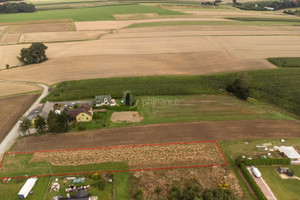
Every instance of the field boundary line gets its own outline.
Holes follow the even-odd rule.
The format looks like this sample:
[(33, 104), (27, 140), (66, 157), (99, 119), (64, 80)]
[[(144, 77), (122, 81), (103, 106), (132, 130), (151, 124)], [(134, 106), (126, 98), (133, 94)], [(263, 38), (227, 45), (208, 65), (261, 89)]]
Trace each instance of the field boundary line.
[(86, 172), (68, 173), (62, 173), (52, 174), (52, 172), (50, 172), (51, 174), (23, 176), (13, 177), (0, 177), (0, 181), (1, 179), (10, 178), (19, 178), (40, 177), (65, 176), (80, 175), (88, 174), (103, 173), (129, 172), (134, 171), (148, 171), (157, 170), (178, 169), (193, 168), (208, 167), (221, 166), (225, 166), (229, 165), (224, 155), (221, 150), (220, 146), (218, 145), (217, 141), (199, 141), (197, 142), (178, 142), (172, 143), (152, 144), (134, 145), (112, 146), (105, 147), (85, 148), (70, 149), (48, 150), (40, 151), (18, 152), (9, 152), (5, 153), (1, 161), (0, 166), (0, 170), (2, 166), (6, 155), (30, 154), (36, 153), (51, 152), (75, 151), (86, 150), (106, 149), (117, 148), (127, 148), (134, 147), (155, 146), (171, 145), (190, 144), (212, 143), (214, 143), (215, 144), (224, 162), (225, 163), (217, 164), (198, 165), (188, 166), (164, 167), (153, 168), (133, 169), (119, 170), (97, 171)]

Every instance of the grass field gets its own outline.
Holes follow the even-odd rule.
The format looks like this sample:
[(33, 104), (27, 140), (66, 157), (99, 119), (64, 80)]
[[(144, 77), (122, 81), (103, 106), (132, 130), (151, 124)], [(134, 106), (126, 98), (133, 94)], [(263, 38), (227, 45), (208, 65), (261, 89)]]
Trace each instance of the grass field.
[(283, 57), (281, 58), (268, 58), (268, 62), (269, 61), (275, 65), (279, 67), (300, 67), (300, 58), (298, 57)]
[[(137, 96), (164, 95), (184, 95), (207, 94), (225, 94), (224, 90), (229, 83), (233, 80), (237, 73), (227, 73), (225, 74), (199, 76), (170, 76), (148, 77), (113, 78), (105, 79), (96, 79), (72, 81), (59, 83), (55, 89), (46, 97), (46, 100), (58, 101), (62, 101), (86, 99), (93, 99), (94, 95), (110, 93), (114, 98), (121, 98), (123, 91), (129, 90)], [(275, 69), (254, 71), (249, 71), (248, 73), (251, 77), (251, 94), (250, 96), (262, 101), (274, 104), (296, 114), (300, 115), (300, 86), (300, 68), (279, 68)]]
[(125, 5), (123, 6), (107, 6), (88, 8), (76, 9), (56, 10), (44, 11), (40, 11), (33, 13), (4, 14), (0, 14), (0, 22), (18, 22), (31, 21), (57, 19), (72, 19), (75, 21), (86, 21), (109, 20), (115, 20), (114, 14), (125, 14), (148, 13), (156, 13), (159, 15), (182, 15), (183, 13), (168, 10), (156, 7), (140, 5)]
[(167, 21), (159, 22), (139, 23), (135, 23), (125, 28), (129, 28), (147, 27), (160, 26), (175, 26), (194, 25), (244, 25), (263, 26), (277, 26), (282, 25), (280, 26), (287, 25), (300, 25), (300, 21), (283, 21), (285, 20), (279, 21), (271, 21), (266, 20), (256, 21), (255, 20), (251, 21), (246, 21), (240, 20), (242, 21)]
[[(299, 180), (295, 180), (289, 179), (288, 180), (280, 178), (280, 177), (276, 171), (277, 166), (257, 166), (261, 173), (263, 178), (266, 182), (278, 200), (286, 200), (284, 199), (292, 200), (296, 200), (300, 199), (300, 195), (299, 190), (300, 186), (300, 182)], [(286, 166), (289, 168), (293, 168), (295, 171), (295, 175), (299, 177), (300, 176), (299, 172), (300, 168), (300, 166)]]

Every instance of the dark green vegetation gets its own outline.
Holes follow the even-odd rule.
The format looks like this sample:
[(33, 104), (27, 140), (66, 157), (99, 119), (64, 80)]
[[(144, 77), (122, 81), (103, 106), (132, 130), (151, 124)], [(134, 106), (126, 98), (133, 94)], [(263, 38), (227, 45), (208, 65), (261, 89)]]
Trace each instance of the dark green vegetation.
[(22, 48), (20, 52), (20, 57), (18, 57), (19, 60), (26, 65), (40, 63), (45, 61), (48, 59), (45, 52), (48, 47), (46, 46), (42, 43), (32, 43), (30, 47), (26, 48)]
[[(96, 79), (72, 81), (59, 83), (57, 86), (44, 100), (57, 101), (62, 101), (86, 99), (93, 99), (94, 95), (103, 94), (110, 94), (115, 98), (121, 98), (122, 92), (128, 90), (137, 96), (162, 95), (183, 95), (206, 94), (224, 94), (224, 91), (227, 85), (229, 85), (237, 74), (238, 73), (227, 73), (225, 74), (199, 76), (171, 76), (149, 77), (112, 78), (104, 79)], [(300, 116), (300, 86), (300, 68), (279, 68), (269, 70), (249, 71), (248, 73), (251, 78), (251, 90), (250, 97), (252, 97), (275, 105), (283, 108)]]
[(268, 10), (264, 7), (270, 7), (275, 9), (273, 10), (276, 10), (288, 8), (293, 8), (297, 6), (297, 3), (296, 3), (289, 1), (259, 1), (257, 2), (251, 2), (239, 3), (239, 2), (234, 5), (236, 7), (243, 10), (252, 10), (265, 11)]
[(48, 115), (47, 124), (49, 133), (60, 133), (69, 131), (70, 128), (69, 125), (68, 117), (64, 112), (60, 114), (56, 114), (54, 111), (50, 111)]
[(159, 15), (182, 15), (183, 13), (172, 11), (157, 7), (152, 6), (138, 5), (123, 5), (121, 6), (107, 6), (86, 8), (76, 9), (53, 10), (45, 11), (41, 11), (33, 13), (24, 13), (5, 15), (1, 15), (0, 22), (14, 22), (29, 21), (63, 19), (72, 19), (75, 21), (87, 21), (110, 20), (115, 20), (114, 14), (128, 14), (135, 13), (133, 14), (146, 13), (156, 13)]
[(0, 4), (0, 13), (31, 13), (36, 11), (36, 9), (34, 5), (32, 4), (28, 4), (24, 2), (19, 2), (21, 3), (8, 3)]
[(286, 14), (293, 15), (300, 16), (300, 10), (293, 10), (295, 11), (291, 10), (285, 10), (284, 13)]
[(227, 86), (226, 89), (227, 91), (232, 93), (237, 97), (244, 100), (247, 100), (250, 94), (250, 86), (251, 80), (248, 74), (246, 73), (239, 73), (234, 79), (232, 83)]
[(277, 58), (268, 58), (268, 62), (269, 61), (275, 65), (279, 67), (300, 67), (300, 58), (298, 57), (279, 57)]

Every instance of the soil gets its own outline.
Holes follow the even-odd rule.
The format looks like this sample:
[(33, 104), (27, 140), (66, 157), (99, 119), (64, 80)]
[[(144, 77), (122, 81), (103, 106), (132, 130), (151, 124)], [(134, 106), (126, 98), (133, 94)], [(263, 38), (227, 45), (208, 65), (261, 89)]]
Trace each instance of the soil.
[(25, 112), (37, 98), (39, 96), (36, 94), (28, 94), (30, 95), (25, 95), (9, 97), (5, 98), (0, 98), (1, 111), (0, 114), (0, 142), (4, 139), (10, 130)]
[(113, 16), (117, 19), (115, 20), (125, 20), (140, 19), (154, 18), (158, 18), (160, 16), (156, 13), (140, 13), (138, 14), (116, 14)]
[[(202, 168), (182, 169), (163, 170), (153, 171), (143, 171), (131, 172), (130, 184), (131, 186), (131, 193), (133, 193), (138, 189), (142, 189), (145, 199), (159, 199), (168, 195), (173, 185), (179, 184), (184, 185), (189, 179), (197, 180), (204, 189), (210, 189), (217, 188), (219, 183), (223, 183), (225, 175), (226, 177), (225, 182), (229, 184), (229, 188), (240, 198), (238, 199), (244, 199), (243, 192), (240, 187), (237, 179), (233, 173), (227, 166), (223, 167), (206, 167)], [(159, 187), (163, 190), (159, 194), (155, 193), (155, 188)]]
[(300, 137), (300, 122), (295, 120), (243, 120), (239, 121), (207, 121), (188, 123), (166, 124), (162, 124), (139, 126), (133, 126), (118, 128), (78, 132), (73, 132), (62, 134), (44, 135), (36, 137), (31, 137), (23, 138), (17, 141), (15, 146), (12, 151), (17, 152), (61, 149), (84, 148), (125, 145), (146, 144), (177, 142), (202, 141), (217, 140), (233, 140), (267, 138), (291, 138)]
[(110, 120), (115, 123), (119, 123), (126, 122), (132, 123), (141, 122), (143, 119), (143, 117), (139, 115), (139, 113), (135, 111), (128, 111), (124, 112), (114, 112), (112, 115)]
[(191, 166), (225, 164), (224, 160), (218, 148), (215, 143), (200, 143), (196, 144), (181, 144), (165, 145), (145, 146), (133, 147), (111, 148), (106, 148), (90, 150), (80, 150), (57, 152), (49, 152), (35, 153), (29, 162), (49, 162), (55, 166), (72, 166), (110, 162), (127, 162), (131, 170), (140, 169), (165, 168), (172, 167), (182, 167)]
[(6, 34), (2, 37), (0, 45), (1, 44), (14, 44), (18, 43), (19, 37), (20, 39), (20, 35), (19, 33), (15, 33), (13, 34)]

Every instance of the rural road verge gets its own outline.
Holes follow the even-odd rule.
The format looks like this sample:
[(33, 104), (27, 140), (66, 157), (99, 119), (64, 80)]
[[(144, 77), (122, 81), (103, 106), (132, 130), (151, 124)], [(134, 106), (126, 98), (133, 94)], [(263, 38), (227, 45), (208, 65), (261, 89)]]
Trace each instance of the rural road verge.
[[(4, 140), (1, 142), (0, 147), (0, 158), (2, 157), (5, 152), (11, 148), (11, 147), (15, 142), (19, 136), (19, 127), (21, 122), (19, 119), (18, 122), (17, 122), (6, 136)], [(48, 93), (48, 88), (50, 88), (46, 85), (39, 83), (33, 84), (35, 83), (31, 83), (16, 81), (12, 81), (0, 80), (2, 82), (20, 83), (29, 84), (35, 85), (40, 87), (43, 88), (43, 92), (42, 93), (39, 97), (32, 105), (23, 115), (24, 116), (28, 115), (34, 108), (36, 108), (39, 103)]]

